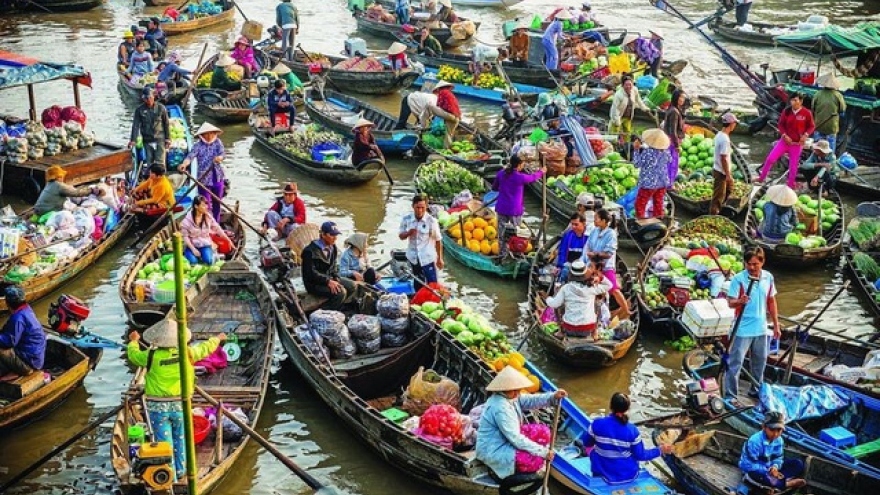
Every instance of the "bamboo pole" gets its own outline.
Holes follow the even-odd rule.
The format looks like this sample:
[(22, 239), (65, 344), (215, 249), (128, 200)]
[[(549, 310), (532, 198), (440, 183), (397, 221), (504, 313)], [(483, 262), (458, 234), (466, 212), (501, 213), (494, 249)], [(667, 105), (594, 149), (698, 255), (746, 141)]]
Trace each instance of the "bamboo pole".
[(184, 357), (188, 355), (187, 328), (187, 303), (185, 293), (183, 266), (183, 241), (181, 233), (177, 232), (173, 234), (176, 305), (176, 311), (178, 342), (179, 370), (181, 381), (181, 404), (183, 409), (184, 433), (186, 448), (186, 470), (189, 495), (198, 495), (197, 478), (196, 451), (194, 437), (194, 427), (192, 415), (192, 406), (193, 384), (188, 378), (191, 364)]

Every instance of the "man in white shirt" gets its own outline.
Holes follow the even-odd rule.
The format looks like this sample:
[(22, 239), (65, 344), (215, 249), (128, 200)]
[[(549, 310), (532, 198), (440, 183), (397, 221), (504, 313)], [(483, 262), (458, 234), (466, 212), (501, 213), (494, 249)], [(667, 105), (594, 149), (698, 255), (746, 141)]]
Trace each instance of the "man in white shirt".
[(413, 199), (412, 204), (413, 212), (404, 216), (401, 222), (399, 230), (399, 239), (409, 241), (406, 254), (414, 275), (420, 279), (415, 281), (416, 290), (420, 289), (423, 283), (428, 284), (438, 282), (437, 270), (444, 268), (442, 244), (442, 237), (438, 221), (427, 212), (427, 197), (418, 193)]
[(420, 91), (414, 91), (401, 100), (401, 105), (396, 129), (405, 129), (410, 115), (415, 115), (419, 126), (426, 128), (432, 115), (427, 109), (432, 106), (436, 108), (438, 99), (437, 94)]
[(723, 129), (715, 135), (714, 143), (713, 190), (709, 213), (713, 215), (719, 215), (733, 189), (734, 181), (731, 172), (731, 165), (732, 145), (730, 139), (730, 135), (736, 127), (739, 121), (733, 113), (727, 112), (721, 118)]

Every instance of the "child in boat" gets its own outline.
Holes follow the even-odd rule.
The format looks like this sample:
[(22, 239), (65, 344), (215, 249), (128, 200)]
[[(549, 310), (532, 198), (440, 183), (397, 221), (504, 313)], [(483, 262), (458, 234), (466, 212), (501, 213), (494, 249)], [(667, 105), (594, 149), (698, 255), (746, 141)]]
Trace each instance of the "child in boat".
[[(753, 434), (744, 445), (739, 462), (739, 467), (744, 474), (743, 481), (745, 485), (749, 485), (768, 488), (774, 491), (800, 488), (806, 485), (806, 480), (798, 478), (804, 471), (804, 463), (797, 459), (784, 459), (784, 442), (781, 435), (785, 427), (785, 418), (782, 412), (770, 411), (765, 416), (762, 430)], [(737, 493), (748, 493), (748, 486), (739, 485)]]
[(154, 72), (155, 68), (152, 56), (149, 52), (146, 51), (146, 42), (142, 40), (136, 43), (135, 48), (135, 52), (131, 54), (127, 72), (130, 76), (139, 78)]

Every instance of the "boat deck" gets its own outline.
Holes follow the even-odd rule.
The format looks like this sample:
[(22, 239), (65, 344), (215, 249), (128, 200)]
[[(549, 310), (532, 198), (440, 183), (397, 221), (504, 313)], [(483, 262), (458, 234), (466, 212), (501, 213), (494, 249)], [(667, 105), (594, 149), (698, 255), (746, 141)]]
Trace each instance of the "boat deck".
[(728, 493), (734, 493), (742, 478), (742, 474), (737, 465), (721, 462), (716, 458), (704, 453), (700, 453), (681, 460), (683, 463), (706, 478), (707, 481), (716, 486), (725, 488)]
[[(74, 186), (99, 180), (106, 176), (122, 174), (132, 169), (131, 153), (123, 147), (119, 147), (95, 141), (94, 146), (35, 159), (30, 159), (22, 163), (14, 165), (0, 160), (7, 176), (4, 180), (7, 184), (13, 179), (18, 179), (23, 176), (33, 176), (41, 183), (45, 183), (44, 176), (47, 169), (52, 166), (59, 166), (67, 171), (65, 182)], [(18, 173), (10, 174), (17, 169)]]
[(855, 172), (859, 178), (852, 174), (843, 171), (838, 178), (838, 189), (845, 192), (859, 194), (870, 194), (872, 199), (876, 199), (876, 195), (880, 192), (880, 167), (859, 167)]

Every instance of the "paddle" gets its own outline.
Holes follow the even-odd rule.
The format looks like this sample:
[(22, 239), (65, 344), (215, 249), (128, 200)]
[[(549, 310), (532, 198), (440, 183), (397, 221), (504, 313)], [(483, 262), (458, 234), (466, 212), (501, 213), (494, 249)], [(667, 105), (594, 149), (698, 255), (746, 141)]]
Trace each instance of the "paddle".
[(197, 385), (195, 385), (195, 392), (201, 396), (210, 404), (223, 413), (224, 417), (229, 419), (234, 423), (258, 443), (307, 484), (316, 494), (323, 495), (330, 495), (339, 493), (334, 487), (324, 485), (282, 453), (271, 443), (226, 408), (218, 401)]
[[(555, 408), (553, 423), (553, 427), (551, 431), (551, 439), (548, 448), (553, 450), (557, 434), (559, 420), (560, 418), (563, 398), (559, 398)], [(547, 491), (551, 469), (551, 461), (548, 459), (545, 464), (545, 470), (542, 488), (542, 495), (546, 495)]]
[[(196, 66), (197, 69), (202, 66), (203, 61), (208, 45), (206, 42), (203, 46), (200, 57)], [(192, 91), (194, 86), (193, 82), (191, 81), (183, 98), (182, 102), (187, 102)]]
[[(721, 358), (721, 366), (722, 372), (726, 372), (729, 368), (729, 357), (731, 349), (743, 317), (745, 310), (745, 304), (749, 304), (747, 301), (740, 309), (739, 313), (737, 315), (731, 332), (729, 338), (729, 342)], [(751, 292), (755, 283), (761, 279), (749, 275), (749, 282), (746, 290), (745, 297), (750, 297)]]
[(39, 247), (33, 248), (11, 257), (0, 260), (0, 266), (6, 265), (33, 253), (41, 251), (49, 247), (81, 238), (84, 234), (79, 233), (74, 236), (56, 240)]
[(246, 22), (249, 22), (249, 19), (237, 3), (233, 0), (231, 0), (236, 9), (238, 10)]

